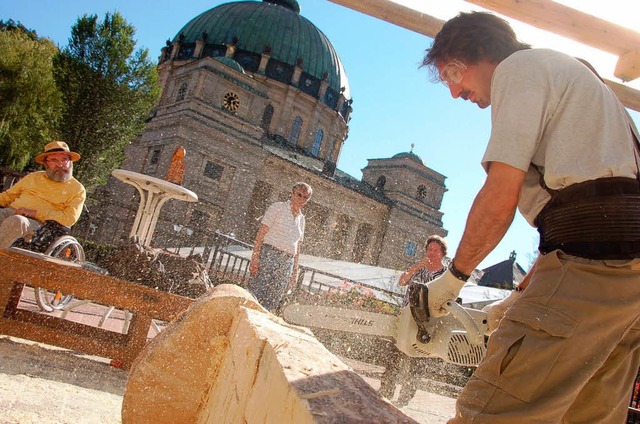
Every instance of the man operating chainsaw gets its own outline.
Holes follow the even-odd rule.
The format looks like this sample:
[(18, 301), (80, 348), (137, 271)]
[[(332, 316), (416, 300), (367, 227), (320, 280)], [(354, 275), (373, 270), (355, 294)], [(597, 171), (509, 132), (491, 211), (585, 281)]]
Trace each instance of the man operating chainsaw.
[(547, 49), (534, 49), (518, 41), (507, 22), (489, 13), (462, 13), (444, 24), (422, 62), (450, 91), (452, 97), (471, 101), (483, 109), (491, 105), (492, 130), (482, 162), (488, 176), (474, 201), (460, 244), (447, 272), (427, 285), (428, 319), (445, 314), (447, 302), (455, 299), (474, 268), (493, 250), (509, 228), (517, 208), (540, 233), (540, 258), (525, 290), (510, 297), (511, 304), (488, 343), (486, 356), (460, 395), (452, 423), (558, 423), (563, 422), (624, 423), (632, 387), (640, 362), (640, 197), (637, 132), (626, 110), (607, 86), (589, 68), (575, 58)]
[[(380, 394), (388, 399), (392, 399), (395, 392), (396, 384), (400, 382), (401, 388), (396, 405), (400, 407), (406, 406), (415, 395), (420, 377), (424, 369), (419, 366), (423, 363), (417, 358), (408, 356), (399, 351), (395, 346), (390, 344), (384, 371), (381, 378)], [(397, 283), (401, 286), (408, 286), (402, 305), (404, 308), (409, 302), (410, 292), (416, 285), (425, 284), (443, 274), (446, 269), (442, 263), (447, 253), (447, 245), (445, 240), (436, 234), (428, 237), (424, 245), (425, 253), (424, 257), (404, 272)]]

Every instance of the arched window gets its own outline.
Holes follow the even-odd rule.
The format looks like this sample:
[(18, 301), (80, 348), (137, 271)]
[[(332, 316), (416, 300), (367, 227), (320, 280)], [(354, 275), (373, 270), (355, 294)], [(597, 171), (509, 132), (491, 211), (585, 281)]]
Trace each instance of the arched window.
[(384, 192), (384, 188), (386, 183), (386, 177), (384, 176), (380, 176), (377, 181), (376, 184), (375, 188), (377, 191)]
[(294, 120), (292, 125), (291, 130), (288, 141), (293, 145), (297, 145), (298, 144), (303, 122), (301, 117), (297, 116)]
[(180, 84), (176, 98), (176, 101), (181, 101), (185, 99), (186, 94), (188, 87), (188, 83), (186, 82), (184, 82)]
[(269, 129), (273, 115), (274, 115), (274, 108), (270, 103), (265, 109), (263, 113), (261, 124), (261, 128), (265, 130), (266, 132)]
[(318, 156), (321, 146), (323, 138), (323, 133), (322, 129), (319, 129), (317, 133), (311, 153), (314, 156)]

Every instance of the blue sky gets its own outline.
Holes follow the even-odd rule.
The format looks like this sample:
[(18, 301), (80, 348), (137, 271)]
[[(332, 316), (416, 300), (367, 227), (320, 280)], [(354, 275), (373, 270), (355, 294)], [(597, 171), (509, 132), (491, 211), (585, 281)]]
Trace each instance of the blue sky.
[[(397, 153), (413, 150), (427, 166), (446, 176), (447, 191), (442, 206), (444, 227), (449, 231), (448, 240), (451, 252), (455, 251), (463, 232), (466, 218), (473, 200), (483, 183), (485, 175), (480, 163), (490, 132), (490, 109), (481, 110), (471, 103), (452, 99), (444, 86), (430, 82), (427, 72), (418, 68), (424, 51), (432, 42), (429, 38), (323, 0), (298, 0), (302, 15), (314, 23), (331, 40), (343, 63), (349, 80), (354, 105), (348, 138), (337, 167), (360, 179), (361, 169), (367, 165), (367, 159), (389, 157)], [(13, 19), (62, 46), (67, 44), (71, 27), (82, 14), (97, 14), (101, 20), (106, 12), (119, 11), (135, 28), (139, 47), (149, 48), (151, 58), (157, 58), (167, 39), (172, 39), (188, 21), (206, 10), (229, 1), (121, 0), (88, 1), (84, 0), (0, 0), (0, 20)], [(518, 213), (509, 231), (497, 248), (481, 263), (480, 269), (507, 259), (511, 251), (516, 250), (518, 263), (527, 269), (537, 247), (537, 233)], [(640, 113), (631, 112), (636, 124), (640, 123)]]

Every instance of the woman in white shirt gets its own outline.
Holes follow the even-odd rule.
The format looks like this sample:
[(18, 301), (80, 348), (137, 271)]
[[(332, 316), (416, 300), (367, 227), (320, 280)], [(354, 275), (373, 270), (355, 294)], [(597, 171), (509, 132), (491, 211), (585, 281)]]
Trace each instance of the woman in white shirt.
[(312, 187), (305, 183), (299, 182), (293, 186), (290, 200), (273, 204), (266, 210), (256, 237), (249, 270), (252, 277), (247, 288), (257, 299), (261, 305), (270, 311), (275, 312), (279, 306), (286, 292), (295, 286), (298, 272), (298, 262), (305, 229), (305, 218), (302, 212), (302, 208), (308, 201), (312, 194)]

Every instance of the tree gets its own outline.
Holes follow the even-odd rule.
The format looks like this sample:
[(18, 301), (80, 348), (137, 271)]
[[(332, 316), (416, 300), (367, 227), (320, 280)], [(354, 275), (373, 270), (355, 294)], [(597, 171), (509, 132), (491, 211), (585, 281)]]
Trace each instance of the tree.
[(49, 39), (39, 39), (34, 31), (28, 30), (23, 26), (10, 20), (6, 22), (0, 22), (0, 105), (0, 165), (19, 171), (23, 170), (34, 156), (41, 152), (43, 145), (55, 138), (57, 122), (62, 108), (62, 100), (53, 77), (53, 59), (59, 50)]
[(107, 13), (103, 21), (99, 23), (97, 15), (83, 15), (73, 27), (69, 44), (59, 55), (55, 64), (55, 78), (62, 93), (65, 105), (60, 130), (67, 142), (81, 154), (82, 160), (76, 164), (75, 175), (88, 189), (104, 183), (113, 169), (118, 167), (124, 158), (124, 147), (141, 133), (160, 92), (155, 66), (148, 58), (148, 50), (136, 49), (135, 29), (116, 11), (112, 14)]

